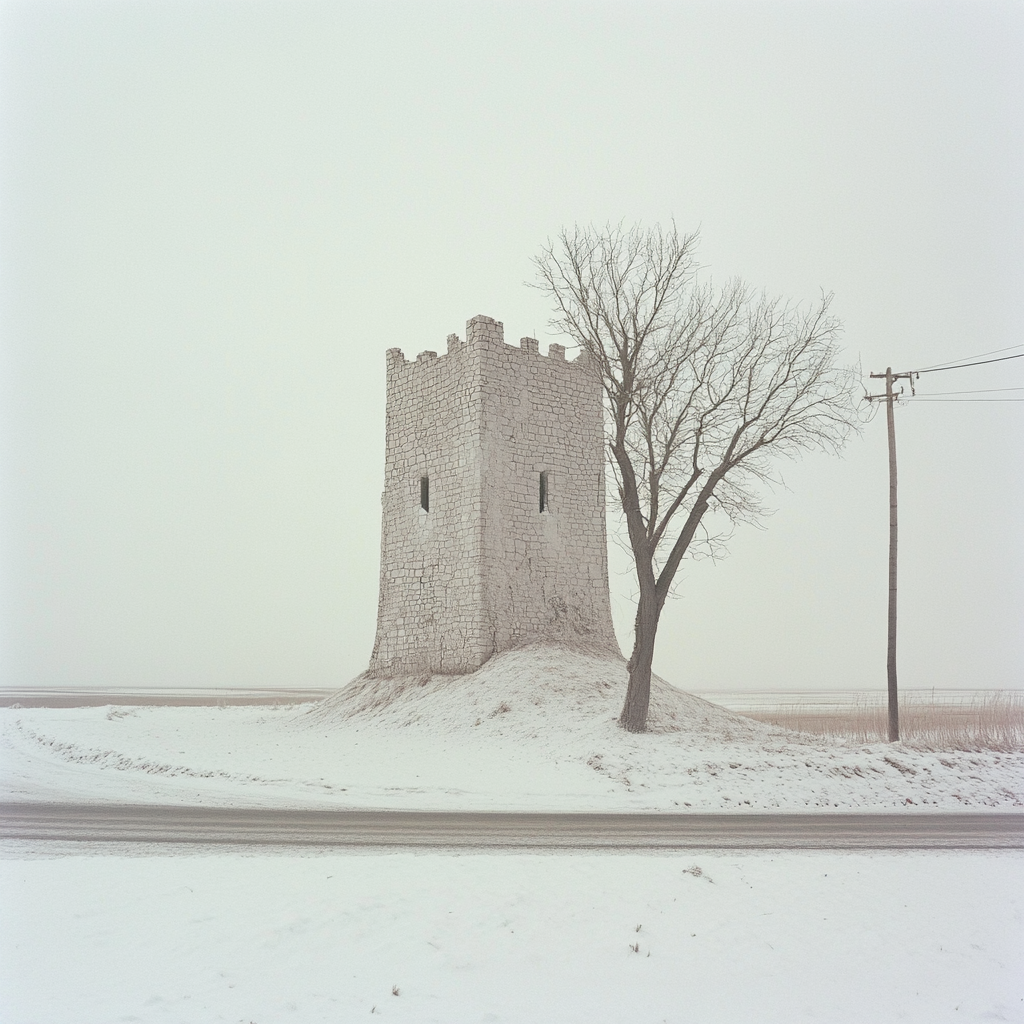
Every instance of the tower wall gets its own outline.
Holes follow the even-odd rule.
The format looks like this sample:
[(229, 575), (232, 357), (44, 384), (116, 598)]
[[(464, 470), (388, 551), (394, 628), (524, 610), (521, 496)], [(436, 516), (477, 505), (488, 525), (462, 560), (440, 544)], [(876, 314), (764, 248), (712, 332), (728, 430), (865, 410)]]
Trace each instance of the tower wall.
[[(465, 344), (452, 334), (447, 354), (424, 353), (408, 363), (397, 348), (388, 350), (386, 454), (380, 597), (371, 672), (387, 675), (421, 672), (460, 673), (474, 670), (493, 654), (540, 638), (614, 646), (608, 595), (601, 385), (581, 360), (566, 363), (561, 345), (540, 356), (536, 340), (524, 338), (519, 348), (503, 344), (502, 324), (480, 315), (468, 322)], [(429, 479), (429, 512), (421, 508), (421, 478)], [(541, 473), (545, 474), (546, 509), (541, 510)]]
[[(600, 384), (580, 360), (566, 362), (560, 345), (547, 357), (539, 355), (534, 339), (523, 339), (519, 348), (505, 345), (490, 332), (481, 339), (484, 471), (483, 584), (495, 651), (507, 650), (536, 638), (603, 641), (612, 635), (608, 591), (602, 408)], [(546, 511), (539, 511), (540, 473), (546, 474)]]

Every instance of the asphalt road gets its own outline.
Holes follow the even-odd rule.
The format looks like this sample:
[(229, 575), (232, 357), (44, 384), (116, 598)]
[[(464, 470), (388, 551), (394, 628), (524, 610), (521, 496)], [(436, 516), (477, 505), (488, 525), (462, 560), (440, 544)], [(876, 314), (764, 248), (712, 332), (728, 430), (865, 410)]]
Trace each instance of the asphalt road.
[(305, 703), (320, 700), (336, 692), (330, 689), (202, 688), (105, 689), (62, 687), (21, 689), (5, 687), (0, 689), (0, 708), (68, 708), (114, 706), (196, 707), (205, 706), (257, 706)]
[(765, 849), (1024, 849), (1024, 813), (880, 813), (744, 814), (423, 812), (401, 811), (183, 807), (154, 805), (83, 805), (32, 803), (0, 803), (0, 839), (44, 841), (175, 843), (249, 846), (284, 845), (387, 848), (544, 849), (578, 850)]

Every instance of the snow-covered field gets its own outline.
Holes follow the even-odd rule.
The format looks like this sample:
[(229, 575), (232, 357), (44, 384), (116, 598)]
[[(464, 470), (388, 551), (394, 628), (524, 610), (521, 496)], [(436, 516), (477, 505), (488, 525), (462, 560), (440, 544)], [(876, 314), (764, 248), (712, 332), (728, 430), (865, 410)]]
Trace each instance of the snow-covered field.
[[(850, 1022), (1024, 1021), (1024, 852), (556, 853), (355, 852), (23, 843), (0, 844), (0, 1020), (5, 1024), (278, 1024), (334, 1024), (377, 1017), (410, 1022), (542, 1024)], [(649, 735), (629, 736), (615, 725), (625, 683), (622, 663), (549, 647), (499, 656), (472, 677), (357, 682), (320, 704), (285, 707), (116, 707), (0, 711), (0, 798), (230, 805), (559, 810), (1018, 809), (1024, 800), (1024, 762), (1020, 753), (918, 751), (899, 746), (825, 743), (757, 723), (657, 682)]]
[(748, 1024), (1024, 1021), (1024, 857), (1017, 853), (822, 853), (746, 854), (708, 852), (682, 855), (326, 854), (62, 857), (0, 860), (0, 1018), (7, 1024), (213, 1024), (332, 1024), (375, 1019), (407, 1022), (553, 1024)]
[(630, 736), (615, 725), (626, 681), (622, 662), (545, 646), (496, 656), (474, 675), (395, 680), (359, 680), (319, 704), (259, 707), (132, 707), (4, 709), (0, 712), (0, 799), (62, 800), (292, 806), (303, 805), (424, 809), (620, 810), (735, 810), (1020, 808), (1024, 803), (1024, 752), (921, 751), (898, 745), (838, 743), (795, 734), (752, 721), (656, 680), (652, 698), (651, 733)]

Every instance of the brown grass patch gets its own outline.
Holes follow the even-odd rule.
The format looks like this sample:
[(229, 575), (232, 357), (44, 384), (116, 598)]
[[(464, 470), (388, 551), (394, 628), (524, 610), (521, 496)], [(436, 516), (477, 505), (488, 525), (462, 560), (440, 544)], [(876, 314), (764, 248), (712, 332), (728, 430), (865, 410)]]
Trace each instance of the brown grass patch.
[[(914, 694), (900, 698), (900, 739), (909, 746), (931, 750), (1024, 750), (1024, 693), (1003, 692), (964, 697), (954, 702), (936, 702), (923, 695)], [(885, 704), (865, 701), (845, 707), (821, 707), (809, 702), (805, 704), (787, 704), (742, 711), (743, 715), (758, 721), (809, 734), (864, 743), (884, 742), (887, 738), (887, 710)]]

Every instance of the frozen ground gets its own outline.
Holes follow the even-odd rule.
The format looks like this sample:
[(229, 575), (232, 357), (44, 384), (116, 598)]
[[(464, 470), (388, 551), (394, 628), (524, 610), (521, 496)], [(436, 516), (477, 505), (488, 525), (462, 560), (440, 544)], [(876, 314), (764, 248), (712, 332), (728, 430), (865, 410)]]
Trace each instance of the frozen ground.
[[(7, 1024), (327, 1024), (377, 1018), (421, 1024), (646, 1024), (731, 1024), (988, 1021), (1024, 1021), (1024, 852), (561, 854), (351, 852), (7, 843), (0, 848), (0, 1020)], [(0, 798), (21, 799), (459, 809), (851, 809), (1020, 808), (1024, 791), (1022, 754), (911, 751), (901, 747), (824, 744), (762, 725), (657, 682), (650, 735), (630, 736), (615, 725), (625, 683), (622, 663), (548, 647), (497, 657), (474, 676), (356, 683), (316, 706), (16, 709), (0, 711)]]
[(325, 806), (424, 809), (589, 810), (735, 810), (1020, 808), (1024, 803), (1024, 754), (1017, 752), (926, 752), (888, 744), (860, 745), (817, 740), (756, 723), (656, 680), (652, 700), (651, 733), (633, 737), (615, 725), (626, 682), (622, 662), (548, 646), (499, 655), (471, 676), (357, 681), (319, 704), (288, 707), (128, 707), (0, 710), (0, 799), (117, 801), (222, 805)]
[(338, 1024), (365, 1019), (450, 1024), (655, 1024), (860, 1024), (1024, 1021), (1024, 855), (1017, 853), (832, 853), (636, 855), (370, 854), (182, 855), (106, 850), (107, 856), (32, 856), (10, 844), (0, 865), (0, 1018), (7, 1024), (284, 1024)]

